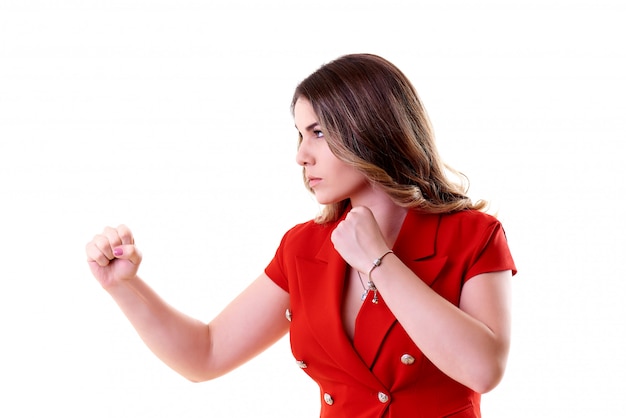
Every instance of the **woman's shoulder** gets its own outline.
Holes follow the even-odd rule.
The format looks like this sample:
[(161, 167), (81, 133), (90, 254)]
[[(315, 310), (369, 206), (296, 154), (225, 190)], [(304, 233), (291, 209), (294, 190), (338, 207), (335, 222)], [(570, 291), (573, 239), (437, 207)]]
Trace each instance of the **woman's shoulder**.
[(283, 241), (287, 241), (292, 244), (299, 242), (309, 243), (314, 242), (317, 240), (324, 240), (330, 235), (336, 226), (336, 222), (321, 224), (318, 223), (313, 220), (308, 221), (297, 224), (291, 228), (284, 234)]
[(288, 259), (308, 254), (328, 244), (330, 237), (334, 228), (335, 223), (330, 224), (320, 224), (312, 220), (297, 224), (289, 229), (284, 233), (277, 251), (277, 256)]
[(448, 213), (441, 216), (448, 222), (454, 222), (466, 224), (491, 224), (500, 222), (495, 216), (483, 211), (469, 209)]
[(324, 236), (330, 234), (335, 228), (336, 222), (331, 222), (323, 224), (317, 223), (313, 218), (311, 220), (297, 224), (290, 228), (284, 235), (287, 236), (291, 239), (297, 239), (299, 238), (306, 239), (317, 236)]
[(483, 231), (490, 230), (501, 227), (501, 223), (495, 216), (485, 212), (477, 210), (463, 210), (442, 215), (441, 220), (440, 228), (447, 229), (452, 229), (458, 232), (473, 234), (479, 233)]

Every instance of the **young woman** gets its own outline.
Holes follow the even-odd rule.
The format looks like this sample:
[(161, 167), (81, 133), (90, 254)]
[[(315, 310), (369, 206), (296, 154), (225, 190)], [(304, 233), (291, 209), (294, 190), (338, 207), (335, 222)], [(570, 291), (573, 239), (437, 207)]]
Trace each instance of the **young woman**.
[[(399, 69), (379, 56), (361, 54), (344, 56), (321, 67), (298, 86), (291, 105), (300, 140), (296, 160), (303, 168), (305, 184), (324, 208), (317, 218), (288, 230), (267, 269), (208, 325), (186, 316), (168, 305), (136, 275), (142, 258), (130, 230), (125, 226), (107, 228), (87, 245), (86, 250), (92, 274), (116, 301), (150, 349), (168, 365), (191, 381), (203, 381), (221, 376), (263, 351), (289, 331), (293, 353), (299, 366), (320, 385), (321, 417), (480, 417), (480, 394), (495, 388), (504, 373), (510, 342), (510, 284), (515, 268), (500, 221), (481, 211), (485, 202), (471, 203), (463, 186), (448, 179), (446, 169), (437, 152), (428, 118), (413, 86)], [(249, 313), (254, 312), (256, 320), (250, 324)]]

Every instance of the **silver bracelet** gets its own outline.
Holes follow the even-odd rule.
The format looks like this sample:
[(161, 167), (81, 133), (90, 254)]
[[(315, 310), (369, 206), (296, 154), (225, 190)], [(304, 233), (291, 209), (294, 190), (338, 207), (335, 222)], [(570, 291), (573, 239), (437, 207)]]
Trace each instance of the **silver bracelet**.
[(384, 257), (389, 254), (394, 252), (391, 250), (389, 250), (386, 252), (378, 258), (373, 261), (373, 265), (369, 271), (368, 274), (368, 284), (369, 290), (370, 290), (374, 291), (374, 295), (372, 301), (372, 303), (377, 304), (378, 300), (377, 289), (371, 278), (371, 275), (374, 269), (380, 266)]

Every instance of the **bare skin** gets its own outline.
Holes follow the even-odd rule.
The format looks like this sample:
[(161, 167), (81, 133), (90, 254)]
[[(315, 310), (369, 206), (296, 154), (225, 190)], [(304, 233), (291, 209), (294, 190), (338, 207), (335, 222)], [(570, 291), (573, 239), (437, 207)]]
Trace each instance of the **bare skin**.
[[(124, 225), (114, 228), (107, 228), (86, 245), (87, 258), (93, 275), (120, 307), (150, 349), (169, 366), (192, 381), (202, 381), (218, 377), (247, 361), (281, 338), (289, 329), (284, 314), (289, 305), (289, 295), (263, 273), (208, 324), (189, 317), (169, 306), (136, 275), (142, 258), (130, 230)], [(510, 336), (511, 271), (503, 271), (479, 275), (471, 279), (463, 288), (459, 307), (452, 305), (427, 286), (393, 254), (388, 254), (381, 265), (371, 275), (386, 303), (413, 340), (433, 363), (451, 377), (478, 392), (484, 393), (495, 387), (502, 378), (509, 350)], [(303, 138), (295, 160), (304, 168), (319, 203), (326, 204), (349, 198), (354, 208), (333, 232), (331, 239), (337, 251), (349, 265), (342, 319), (348, 335), (352, 337), (362, 289), (357, 273), (367, 274), (373, 260), (392, 248), (407, 210), (394, 204), (385, 193), (368, 183), (364, 176), (335, 157), (328, 147), (311, 106), (306, 100), (299, 99), (295, 107), (295, 124)], [(248, 319), (250, 312), (256, 312), (253, 325)]]
[[(288, 326), (284, 313), (289, 303), (288, 294), (272, 282), (265, 274), (261, 275), (220, 313), (214, 320), (207, 324), (189, 317), (170, 306), (157, 295), (146, 283), (136, 275), (141, 261), (141, 254), (134, 244), (132, 234), (125, 225), (115, 228), (107, 228), (87, 245), (86, 251), (92, 273), (105, 290), (112, 296), (149, 348), (170, 367), (191, 381), (204, 381), (223, 375), (256, 355), (275, 342), (287, 332)], [(249, 319), (250, 311), (260, 313), (253, 324)], [(114, 255), (114, 250), (122, 251), (120, 255)]]

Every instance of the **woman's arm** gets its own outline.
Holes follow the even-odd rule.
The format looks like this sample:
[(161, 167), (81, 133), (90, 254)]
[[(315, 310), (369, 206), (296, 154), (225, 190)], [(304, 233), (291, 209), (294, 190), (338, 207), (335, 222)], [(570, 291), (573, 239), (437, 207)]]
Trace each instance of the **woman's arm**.
[(426, 357), (445, 373), (454, 379), (480, 393), (486, 393), (495, 387), (503, 376), (508, 356), (510, 340), (511, 271), (504, 271), (481, 274), (468, 281), (463, 287), (459, 307), (452, 304), (438, 294), (421, 280), (416, 280), (416, 275), (396, 257), (390, 253), (379, 267), (372, 272), (372, 278), (386, 303), (412, 339), (420, 348)]
[(131, 231), (123, 225), (117, 228), (106, 228), (102, 234), (96, 236), (86, 247), (89, 265), (94, 276), (113, 298), (147, 345), (160, 359), (177, 372), (192, 381), (202, 381), (215, 378), (233, 369), (258, 354), (287, 333), (288, 323), (284, 314), (289, 302), (288, 294), (263, 274), (259, 277), (221, 312), (213, 321), (207, 324), (189, 317), (170, 306), (157, 295), (148, 285), (136, 275), (141, 261), (141, 255), (135, 246)]
[[(465, 283), (458, 307), (446, 300), (421, 280), (394, 254), (388, 254), (379, 266), (372, 270), (371, 277), (387, 305), (411, 338), (429, 360), (450, 377), (480, 393), (488, 392), (498, 384), (503, 375), (509, 351), (510, 339), (511, 271), (502, 271), (477, 275)], [(389, 248), (370, 209), (359, 207), (354, 209), (335, 230), (332, 237), (336, 249), (352, 267), (366, 274), (370, 271), (373, 259), (385, 253)]]

